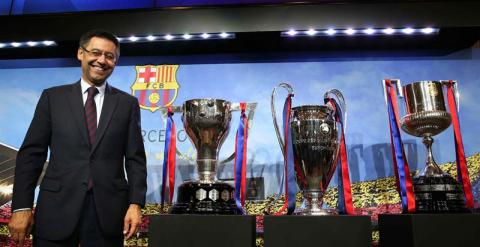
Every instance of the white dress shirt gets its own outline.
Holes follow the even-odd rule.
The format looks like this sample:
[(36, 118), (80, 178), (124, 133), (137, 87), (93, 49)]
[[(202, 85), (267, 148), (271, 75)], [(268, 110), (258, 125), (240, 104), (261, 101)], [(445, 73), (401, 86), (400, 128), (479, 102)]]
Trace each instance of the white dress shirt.
[[(98, 126), (103, 105), (105, 92), (106, 85), (107, 81), (100, 86), (94, 86), (98, 89), (99, 93), (95, 95), (94, 99), (96, 107), (97, 119), (97, 126)], [(88, 95), (87, 89), (91, 87), (90, 83), (89, 85), (82, 77), (80, 84), (81, 83), (82, 94), (83, 100), (83, 104), (85, 105)]]

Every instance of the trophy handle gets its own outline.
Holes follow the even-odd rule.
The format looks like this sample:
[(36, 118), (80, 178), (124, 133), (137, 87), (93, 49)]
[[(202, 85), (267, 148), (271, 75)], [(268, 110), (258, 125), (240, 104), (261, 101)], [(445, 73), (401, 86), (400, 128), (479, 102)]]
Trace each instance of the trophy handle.
[[(257, 103), (247, 103), (246, 106), (246, 110), (248, 110), (247, 119), (247, 128), (249, 131), (252, 126), (253, 119), (256, 107), (257, 107)], [(218, 164), (223, 164), (232, 161), (235, 157), (235, 152), (233, 152), (229, 157), (219, 162), (221, 163)], [(230, 109), (230, 111), (239, 111), (241, 110), (240, 105), (240, 103), (232, 103)]]
[(289, 84), (284, 82), (273, 88), (271, 96), (271, 109), (273, 121), (274, 126), (279, 145), (283, 155), (285, 155), (284, 152), (284, 141), (279, 130), (278, 124), (276, 116), (275, 100), (276, 92), (277, 88), (281, 87), (285, 88), (288, 92), (288, 94), (293, 94), (294, 92), (292, 86)]
[(452, 86), (455, 97), (457, 108), (457, 112), (459, 112), (460, 108), (460, 95), (458, 87), (458, 84), (456, 80), (441, 80), (440, 82), (444, 85), (451, 83), (454, 85)]
[[(176, 147), (176, 154), (181, 158), (185, 160), (188, 160), (192, 162), (196, 162), (194, 161), (196, 160), (184, 154)], [(160, 107), (159, 110), (161, 111), (165, 124), (167, 119), (166, 117), (168, 113), (168, 107)], [(183, 106), (172, 106), (174, 105), (170, 106), (170, 107), (174, 113), (183, 113)]]
[(344, 132), (346, 131), (347, 121), (347, 110), (345, 100), (343, 94), (337, 89), (331, 89), (324, 94), (324, 99), (325, 99), (331, 98), (330, 95), (333, 95), (338, 99), (339, 105), (341, 109), (342, 115), (342, 126), (344, 130)]

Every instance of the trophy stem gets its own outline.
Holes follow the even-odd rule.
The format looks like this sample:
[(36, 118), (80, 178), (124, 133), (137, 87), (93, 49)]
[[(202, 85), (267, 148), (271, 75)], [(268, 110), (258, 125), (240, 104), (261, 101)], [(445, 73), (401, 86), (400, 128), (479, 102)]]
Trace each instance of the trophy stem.
[(422, 174), (428, 177), (436, 177), (443, 176), (443, 172), (439, 166), (437, 164), (434, 159), (432, 151), (432, 145), (434, 141), (431, 135), (426, 133), (423, 137), (423, 142), (425, 145), (427, 150), (426, 165)]
[(416, 213), (447, 213), (455, 212), (460, 213), (467, 212), (462, 189), (457, 181), (453, 177), (446, 173), (444, 173), (436, 163), (432, 154), (432, 148), (433, 139), (430, 133), (423, 135), (423, 142), (427, 149), (427, 156), (425, 169), (420, 175), (413, 178), (413, 182), (415, 197)]
[(216, 174), (217, 160), (215, 159), (197, 159), (198, 170), (199, 178), (199, 182), (202, 183), (213, 183), (217, 180), (216, 178)]

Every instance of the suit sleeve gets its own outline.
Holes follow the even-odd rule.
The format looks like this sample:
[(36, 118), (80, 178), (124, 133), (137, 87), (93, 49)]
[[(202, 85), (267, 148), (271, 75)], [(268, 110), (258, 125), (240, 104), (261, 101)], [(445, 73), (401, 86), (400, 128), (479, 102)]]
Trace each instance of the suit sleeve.
[(143, 139), (141, 133), (141, 125), (139, 104), (136, 98), (132, 102), (131, 112), (128, 130), (127, 140), (126, 142), (125, 167), (127, 174), (129, 186), (129, 196), (130, 204), (137, 204), (143, 206), (145, 205), (145, 201), (147, 188), (147, 176), (145, 152)]
[(35, 111), (33, 118), (24, 140), (17, 154), (15, 170), (12, 205), (12, 210), (24, 208), (33, 208), (34, 191), (46, 160), (51, 137), (51, 123), (49, 101), (47, 91), (43, 91)]

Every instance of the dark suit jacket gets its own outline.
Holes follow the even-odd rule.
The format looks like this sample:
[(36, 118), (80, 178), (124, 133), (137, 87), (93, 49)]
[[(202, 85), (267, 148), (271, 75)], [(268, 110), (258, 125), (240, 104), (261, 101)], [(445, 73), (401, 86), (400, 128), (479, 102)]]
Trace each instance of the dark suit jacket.
[[(88, 139), (80, 81), (73, 84), (55, 87), (44, 90), (37, 105), (32, 122), (17, 156), (14, 181), (12, 210), (33, 207), (34, 190), (50, 148), (49, 163), (41, 185), (34, 216), (35, 220), (34, 234), (44, 239), (55, 240), (65, 239), (73, 233), (79, 219), (87, 189), (87, 185), (90, 175), (93, 180), (93, 192), (101, 229), (108, 235), (121, 235), (123, 231), (123, 220), (129, 204), (134, 203), (143, 206), (145, 202), (146, 188), (146, 160), (140, 125), (140, 111), (136, 98), (108, 85), (105, 90), (104, 101), (96, 136), (96, 142), (90, 147)], [(129, 181), (125, 180), (124, 167)]]

